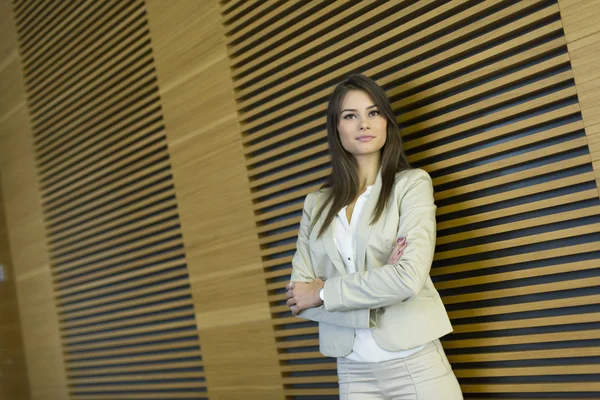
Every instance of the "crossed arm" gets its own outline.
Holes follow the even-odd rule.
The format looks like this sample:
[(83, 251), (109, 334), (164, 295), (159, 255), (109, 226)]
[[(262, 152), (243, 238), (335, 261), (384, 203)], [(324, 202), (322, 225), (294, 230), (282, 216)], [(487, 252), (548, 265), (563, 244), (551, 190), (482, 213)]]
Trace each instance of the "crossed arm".
[[(368, 311), (400, 302), (419, 293), (429, 273), (435, 246), (435, 207), (431, 178), (424, 170), (415, 170), (414, 176), (400, 201), (400, 221), (398, 235), (404, 237), (405, 241), (397, 242), (386, 265), (368, 270), (331, 278), (324, 282), (315, 276), (310, 260), (308, 244), (308, 232), (313, 205), (307, 196), (301, 221), (296, 253), (292, 261), (293, 268), (291, 282), (287, 287), (287, 305), (291, 307), (293, 314), (303, 318), (342, 326), (361, 327), (369, 327)], [(324, 304), (319, 295), (320, 289), (324, 288)]]

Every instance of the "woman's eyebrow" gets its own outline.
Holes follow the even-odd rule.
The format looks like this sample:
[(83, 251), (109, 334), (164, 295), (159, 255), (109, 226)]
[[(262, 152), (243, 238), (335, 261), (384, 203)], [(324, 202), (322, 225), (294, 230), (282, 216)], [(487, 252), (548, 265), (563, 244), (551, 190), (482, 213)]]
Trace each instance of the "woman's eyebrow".
[[(355, 109), (345, 109), (341, 111), (342, 113), (346, 111), (358, 111)], [(377, 105), (375, 104), (373, 105), (372, 105), (366, 108), (367, 109), (369, 109), (377, 107)]]

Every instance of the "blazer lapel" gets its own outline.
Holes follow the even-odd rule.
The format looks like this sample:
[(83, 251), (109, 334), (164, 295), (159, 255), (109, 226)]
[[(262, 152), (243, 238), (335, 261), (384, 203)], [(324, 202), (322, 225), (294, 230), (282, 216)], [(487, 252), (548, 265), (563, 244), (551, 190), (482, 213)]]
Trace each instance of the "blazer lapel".
[(370, 224), (374, 210), (378, 201), (382, 186), (381, 168), (376, 178), (376, 180), (372, 188), (359, 220), (356, 244), (356, 251), (357, 271), (362, 271), (365, 269), (366, 253), (366, 249), (372, 225)]
[[(335, 231), (336, 217), (324, 232), (321, 238), (324, 247), (331, 261), (342, 277), (347, 274), (346, 268), (340, 255), (334, 240)], [(325, 219), (326, 215), (331, 207), (331, 202), (323, 211), (321, 215), (321, 221), (319, 225), (319, 229)]]

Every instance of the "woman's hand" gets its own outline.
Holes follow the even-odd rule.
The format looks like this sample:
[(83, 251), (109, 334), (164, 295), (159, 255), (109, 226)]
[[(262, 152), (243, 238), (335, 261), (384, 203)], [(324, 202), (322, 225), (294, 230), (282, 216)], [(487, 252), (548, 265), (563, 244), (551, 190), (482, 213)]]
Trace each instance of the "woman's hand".
[(293, 315), (297, 315), (301, 311), (306, 309), (320, 306), (323, 303), (319, 295), (320, 290), (324, 287), (324, 281), (318, 278), (309, 283), (297, 282), (293, 282), (286, 286), (288, 290), (286, 294), (287, 302), (287, 306), (290, 307)]
[(392, 251), (388, 260), (388, 264), (396, 264), (400, 259), (403, 253), (403, 251), (406, 247), (408, 243), (406, 240), (406, 238), (402, 237), (397, 240), (396, 244), (392, 250)]

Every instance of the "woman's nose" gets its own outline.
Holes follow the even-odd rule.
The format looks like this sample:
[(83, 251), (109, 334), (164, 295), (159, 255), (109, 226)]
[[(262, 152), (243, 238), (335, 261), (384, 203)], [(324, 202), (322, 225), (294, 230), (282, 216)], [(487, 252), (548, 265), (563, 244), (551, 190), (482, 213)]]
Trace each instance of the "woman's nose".
[(365, 130), (370, 129), (370, 127), (368, 123), (365, 119), (362, 119), (360, 123), (360, 130)]

